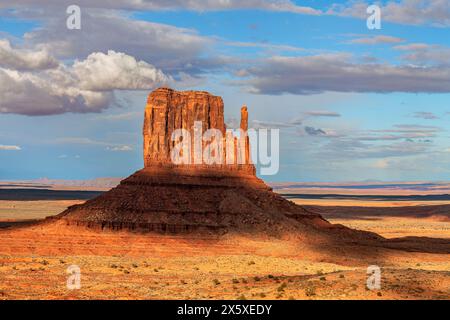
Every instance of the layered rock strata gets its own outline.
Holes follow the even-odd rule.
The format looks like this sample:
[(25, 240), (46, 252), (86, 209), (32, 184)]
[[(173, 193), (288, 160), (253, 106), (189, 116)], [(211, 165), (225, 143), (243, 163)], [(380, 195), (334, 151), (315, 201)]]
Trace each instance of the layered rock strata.
[[(224, 108), (222, 99), (205, 92), (188, 91), (180, 92), (165, 88), (154, 91), (149, 95), (145, 112), (143, 131), (144, 141), (144, 168), (124, 180), (115, 188), (83, 204), (70, 207), (55, 219), (66, 224), (101, 229), (167, 233), (191, 233), (199, 231), (217, 234), (221, 234), (231, 231), (260, 232), (264, 234), (281, 234), (288, 230), (294, 231), (304, 225), (316, 226), (331, 225), (316, 214), (311, 213), (276, 194), (260, 179), (256, 177), (254, 165), (250, 162), (249, 139), (244, 135), (230, 137), (224, 122)], [(192, 157), (192, 163), (177, 165), (172, 162), (171, 153), (177, 145), (172, 139), (172, 134), (178, 129), (183, 129), (194, 136), (195, 124), (200, 120), (203, 132), (214, 128), (222, 133), (224, 155), (230, 154), (229, 147), (236, 152), (234, 160), (224, 164), (197, 164)], [(241, 110), (241, 130), (246, 133), (248, 127), (248, 109), (244, 106)], [(239, 153), (247, 161), (243, 164), (238, 163)]]

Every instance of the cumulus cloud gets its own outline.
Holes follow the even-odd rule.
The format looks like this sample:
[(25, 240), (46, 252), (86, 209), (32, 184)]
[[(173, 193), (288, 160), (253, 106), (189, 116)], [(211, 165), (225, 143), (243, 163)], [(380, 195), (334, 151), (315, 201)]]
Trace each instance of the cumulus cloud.
[(66, 24), (66, 15), (56, 14), (44, 18), (42, 27), (32, 30), (24, 35), (25, 42), (30, 46), (43, 48), (51, 53), (59, 59), (72, 59), (76, 57), (86, 57), (94, 52), (105, 52), (112, 50), (132, 56), (139, 60), (148, 61), (166, 73), (174, 75), (180, 72), (191, 74), (198, 74), (206, 70), (221, 68), (226, 64), (223, 57), (216, 54), (208, 56), (208, 52), (213, 46), (216, 40), (212, 38), (200, 36), (197, 32), (191, 29), (180, 28), (169, 25), (132, 19), (126, 13), (106, 10), (95, 10), (83, 9), (82, 32), (73, 31), (61, 32)]
[(121, 53), (110, 51), (106, 54), (99, 52), (90, 54), (84, 61), (76, 61), (73, 65), (72, 69), (74, 74), (79, 81), (79, 84), (82, 89), (93, 91), (122, 90), (130, 90), (147, 89), (153, 87), (155, 83), (166, 83), (170, 80), (162, 71), (157, 69), (153, 66), (143, 61), (137, 61), (134, 57)]
[(125, 90), (152, 89), (159, 85), (166, 83), (171, 80), (159, 70), (146, 62), (138, 61), (133, 57), (112, 51), (106, 53), (94, 53), (90, 55), (84, 61), (76, 61), (71, 67), (60, 63), (56, 69), (41, 70), (32, 72), (13, 70), (5, 68), (0, 68), (0, 113), (12, 113), (28, 115), (43, 115), (58, 114), (68, 112), (99, 112), (114, 103), (114, 97), (113, 90)]
[(12, 145), (1, 145), (0, 143), (0, 150), (13, 151), (17, 151), (21, 150), (21, 147), (20, 146)]
[(31, 50), (12, 48), (10, 41), (6, 39), (0, 39), (0, 67), (2, 67), (20, 70), (26, 70), (47, 69), (56, 68), (58, 65), (58, 61), (49, 54), (47, 50), (41, 49), (35, 50)]
[(373, 64), (361, 64), (352, 62), (349, 55), (343, 54), (330, 54), (326, 55), (302, 56), (295, 57), (276, 56), (263, 60), (259, 65), (246, 69), (250, 78), (236, 82), (241, 85), (247, 85), (251, 92), (261, 94), (281, 94), (285, 93), (298, 94), (308, 94), (321, 93), (326, 91), (345, 92), (375, 92), (379, 93), (406, 92), (446, 93), (450, 92), (450, 68), (426, 67), (417, 67), (409, 65)]

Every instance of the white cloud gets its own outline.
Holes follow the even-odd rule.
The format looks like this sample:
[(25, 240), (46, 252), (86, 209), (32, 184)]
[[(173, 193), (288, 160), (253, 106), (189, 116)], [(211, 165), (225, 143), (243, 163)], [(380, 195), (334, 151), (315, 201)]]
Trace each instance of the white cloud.
[(418, 65), (425, 65), (450, 66), (450, 48), (445, 46), (437, 45), (432, 45), (421, 43), (412, 43), (403, 45), (395, 46), (394, 49), (406, 52), (402, 57), (405, 60), (411, 63)]
[(20, 146), (12, 145), (0, 145), (0, 150), (14, 151), (18, 151), (22, 149), (21, 148)]
[(106, 149), (110, 151), (117, 152), (125, 152), (132, 151), (133, 149), (132, 147), (127, 145), (122, 145), (124, 146), (119, 146), (107, 147)]
[(205, 53), (212, 48), (215, 42), (214, 38), (200, 36), (195, 30), (176, 27), (169, 25), (133, 19), (123, 12), (103, 10), (90, 10), (86, 7), (83, 11), (83, 22), (81, 32), (61, 32), (61, 26), (65, 26), (66, 15), (55, 14), (45, 18), (42, 27), (32, 30), (24, 35), (25, 42), (29, 45), (44, 48), (60, 59), (72, 59), (76, 57), (86, 57), (94, 52), (107, 52), (111, 50), (118, 52), (122, 52), (139, 60), (150, 62), (166, 73), (174, 75), (181, 71), (192, 74), (199, 73), (205, 69), (212, 69), (223, 66), (224, 61), (216, 55), (209, 57), (205, 57)]
[(12, 48), (10, 41), (6, 39), (0, 39), (0, 67), (2, 67), (20, 70), (48, 69), (49, 69), (58, 67), (58, 61), (50, 55), (47, 51), (43, 49), (33, 50), (28, 50), (22, 49)]
[(57, 68), (45, 70), (32, 71), (22, 71), (0, 68), (0, 113), (11, 113), (31, 115), (46, 115), (70, 112), (99, 112), (114, 103), (113, 90), (133, 90), (142, 89), (149, 90), (172, 80), (162, 72), (146, 62), (138, 61), (133, 57), (125, 54), (112, 51), (106, 53), (94, 53), (90, 55), (83, 61), (76, 61), (71, 67), (60, 63)]
[(296, 57), (276, 56), (263, 60), (255, 66), (247, 69), (249, 78), (235, 82), (239, 85), (249, 86), (249, 91), (260, 94), (281, 94), (285, 93), (298, 94), (308, 94), (321, 93), (326, 91), (343, 92), (376, 92), (380, 93), (407, 92), (446, 93), (450, 92), (450, 68), (426, 67), (417, 67), (409, 65), (375, 64), (361, 64), (353, 62), (348, 54), (301, 56)]
[(154, 87), (155, 83), (163, 84), (169, 82), (170, 78), (165, 75), (162, 71), (157, 69), (153, 66), (143, 61), (136, 61), (135, 58), (125, 54), (111, 51), (106, 54), (100, 52), (90, 54), (86, 60), (75, 62), (72, 67), (74, 74), (79, 81), (79, 85), (81, 89), (92, 91), (125, 90), (129, 90), (148, 89)]

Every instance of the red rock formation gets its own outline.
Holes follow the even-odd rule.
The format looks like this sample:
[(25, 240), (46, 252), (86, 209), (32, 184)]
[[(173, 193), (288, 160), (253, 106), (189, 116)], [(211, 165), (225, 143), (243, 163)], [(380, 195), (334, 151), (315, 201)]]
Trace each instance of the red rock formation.
[(225, 135), (224, 112), (224, 108), (222, 98), (214, 96), (206, 92), (194, 91), (179, 92), (166, 88), (160, 88), (151, 93), (148, 98), (145, 112), (143, 133), (144, 139), (144, 166), (146, 167), (157, 164), (171, 164), (170, 153), (175, 143), (170, 140), (175, 129), (185, 129), (194, 134), (194, 121), (201, 121), (203, 125), (203, 132), (209, 129), (214, 128), (219, 130)]
[[(330, 227), (331, 225), (317, 214), (313, 214), (276, 194), (255, 175), (255, 167), (251, 164), (237, 164), (236, 158), (228, 164), (212, 165), (198, 164), (176, 165), (171, 162), (170, 154), (174, 147), (171, 136), (175, 129), (184, 129), (194, 134), (194, 121), (202, 121), (204, 130), (216, 128), (222, 132), (226, 157), (229, 161), (228, 147), (234, 150), (238, 148), (239, 138), (227, 136), (224, 122), (223, 105), (222, 99), (205, 92), (178, 92), (166, 88), (156, 90), (149, 95), (145, 116), (143, 131), (144, 139), (144, 168), (124, 180), (115, 188), (81, 205), (74, 206), (57, 216), (59, 223), (102, 229), (106, 228), (116, 230), (124, 229), (148, 232), (164, 232), (179, 233), (199, 231), (206, 231), (220, 234), (231, 231), (260, 232), (267, 234), (281, 234), (288, 230), (294, 231), (307, 225), (311, 227)], [(248, 130), (248, 113), (245, 105), (241, 111), (241, 130)], [(244, 152), (246, 159), (250, 159), (248, 138), (244, 136), (245, 145)]]
[[(249, 138), (241, 134), (242, 140), (227, 137), (226, 126), (224, 122), (224, 107), (222, 98), (202, 91), (191, 91), (179, 92), (166, 88), (161, 88), (154, 91), (149, 95), (145, 111), (143, 131), (144, 141), (143, 145), (144, 153), (144, 167), (159, 166), (174, 166), (171, 157), (171, 153), (174, 149), (176, 142), (172, 140), (172, 135), (176, 129), (183, 129), (189, 132), (193, 140), (196, 133), (194, 124), (197, 120), (202, 123), (201, 132), (204, 133), (210, 129), (218, 129), (222, 135), (222, 151), (223, 159), (220, 165), (213, 165), (215, 171), (241, 171), (255, 175), (255, 167), (250, 163)], [(190, 150), (190, 165), (199, 168), (203, 166), (205, 161), (196, 151), (193, 144)], [(241, 128), (245, 134), (248, 128), (248, 115), (247, 108), (245, 105), (241, 111)], [(202, 150), (208, 144), (202, 142)], [(232, 147), (230, 143), (231, 138), (234, 142)], [(213, 169), (210, 164), (207, 169)]]

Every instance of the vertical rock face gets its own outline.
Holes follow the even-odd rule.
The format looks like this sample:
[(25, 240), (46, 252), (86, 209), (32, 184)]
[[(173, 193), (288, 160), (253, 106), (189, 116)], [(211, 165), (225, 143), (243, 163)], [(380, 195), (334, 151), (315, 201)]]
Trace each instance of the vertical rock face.
[(244, 105), (241, 109), (241, 120), (240, 127), (243, 131), (247, 131), (248, 129), (248, 115), (247, 106)]
[[(205, 92), (178, 92), (168, 89), (158, 89), (149, 95), (146, 108), (143, 132), (144, 136), (144, 155), (145, 167), (122, 181), (118, 186), (94, 199), (80, 205), (72, 206), (56, 217), (58, 223), (91, 228), (166, 233), (185, 233), (202, 232), (221, 234), (231, 231), (260, 232), (264, 234), (271, 233), (281, 234), (287, 230), (297, 231), (304, 221), (316, 221), (323, 222), (319, 215), (311, 215), (300, 207), (276, 194), (260, 179), (255, 174), (255, 167), (251, 164), (240, 164), (237, 158), (244, 156), (249, 159), (249, 150), (248, 137), (239, 133), (239, 138), (224, 126), (224, 108), (222, 99)], [(171, 138), (174, 130), (183, 129), (193, 134), (195, 126), (194, 121), (201, 121), (203, 133), (208, 129), (216, 129), (222, 133), (223, 146), (228, 163), (220, 164), (188, 164), (176, 165), (172, 163), (171, 152), (174, 148), (174, 143)], [(241, 110), (241, 131), (248, 131), (248, 113), (245, 105)], [(229, 156), (229, 150), (236, 154)], [(246, 142), (244, 149), (241, 142)]]
[[(203, 91), (188, 91), (180, 92), (167, 88), (161, 88), (150, 93), (146, 104), (143, 132), (144, 167), (167, 165), (172, 165), (171, 153), (175, 146), (176, 142), (171, 140), (173, 132), (178, 129), (183, 129), (188, 131), (193, 140), (196, 134), (194, 128), (194, 123), (199, 120), (202, 124), (202, 132), (204, 133), (209, 129), (218, 129), (223, 135), (222, 148), (223, 160), (221, 164), (210, 165), (210, 169), (221, 170), (239, 170), (254, 173), (254, 166), (249, 163), (249, 139), (244, 137), (243, 142), (233, 138), (232, 144), (235, 154), (230, 163), (227, 151), (230, 146), (230, 136), (226, 131), (224, 120), (224, 106), (222, 98), (215, 96)], [(248, 126), (248, 116), (247, 107), (244, 106), (241, 111), (241, 129), (247, 132)], [(202, 159), (198, 160), (198, 155), (194, 157), (193, 147), (190, 151), (191, 160), (190, 165), (203, 165)], [(205, 148), (205, 142), (201, 143)]]

